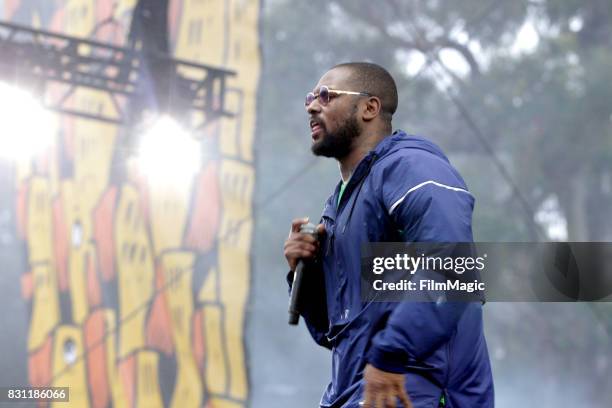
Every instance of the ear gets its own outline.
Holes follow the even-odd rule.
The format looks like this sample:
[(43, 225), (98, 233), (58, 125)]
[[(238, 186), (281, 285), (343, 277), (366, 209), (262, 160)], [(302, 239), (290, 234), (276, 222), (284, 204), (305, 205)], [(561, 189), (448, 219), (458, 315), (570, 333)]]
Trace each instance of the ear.
[(363, 121), (370, 121), (374, 119), (381, 114), (382, 105), (381, 100), (375, 96), (371, 96), (366, 100), (363, 111), (362, 115)]

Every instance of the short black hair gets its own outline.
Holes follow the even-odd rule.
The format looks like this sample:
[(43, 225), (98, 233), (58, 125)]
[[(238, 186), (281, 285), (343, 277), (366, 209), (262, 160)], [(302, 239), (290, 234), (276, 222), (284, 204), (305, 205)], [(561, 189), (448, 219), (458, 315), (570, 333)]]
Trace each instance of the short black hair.
[(348, 82), (355, 87), (354, 91), (366, 92), (381, 99), (381, 111), (389, 122), (398, 105), (398, 96), (396, 84), (393, 78), (386, 69), (374, 63), (364, 62), (348, 62), (336, 65), (331, 69), (340, 68), (347, 68), (351, 73)]

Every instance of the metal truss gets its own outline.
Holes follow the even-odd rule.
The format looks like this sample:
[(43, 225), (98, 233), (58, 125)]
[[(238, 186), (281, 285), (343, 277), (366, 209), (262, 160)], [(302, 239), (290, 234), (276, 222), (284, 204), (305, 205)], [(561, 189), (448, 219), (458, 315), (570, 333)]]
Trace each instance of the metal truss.
[[(0, 80), (37, 88), (37, 92), (44, 93), (49, 84), (53, 84), (55, 98), (50, 98), (47, 91), (44, 103), (47, 108), (62, 113), (127, 126), (136, 125), (141, 109), (152, 108), (151, 98), (161, 110), (176, 111), (183, 115), (189, 112), (201, 112), (202, 121), (196, 129), (223, 116), (234, 116), (225, 107), (226, 79), (236, 73), (224, 69), (172, 58), (167, 55), (140, 52), (87, 39), (79, 38), (0, 21)], [(76, 91), (84, 88), (96, 90), (107, 93), (115, 108), (114, 114), (101, 113), (95, 109), (82, 107), (70, 99)]]

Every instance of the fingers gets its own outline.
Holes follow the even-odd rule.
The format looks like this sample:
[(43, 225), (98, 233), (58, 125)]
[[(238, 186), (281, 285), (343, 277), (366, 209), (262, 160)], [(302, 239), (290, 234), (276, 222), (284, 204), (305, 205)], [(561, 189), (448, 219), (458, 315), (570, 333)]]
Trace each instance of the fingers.
[(289, 248), (310, 251), (314, 251), (319, 246), (319, 242), (316, 238), (309, 234), (305, 234), (292, 232), (289, 236), (285, 242), (284, 247), (286, 251)]
[[(359, 404), (365, 408), (397, 408), (397, 398), (395, 393), (390, 390), (386, 391), (381, 390), (379, 391), (374, 391), (370, 390), (364, 394), (364, 401)], [(412, 408), (412, 405), (406, 405), (406, 408)]]
[(291, 226), (291, 230), (284, 246), (284, 254), (289, 266), (290, 270), (295, 270), (295, 268), (299, 259), (306, 259), (314, 257), (318, 249), (319, 243), (317, 239), (310, 234), (304, 234), (299, 232), (302, 225), (308, 222), (308, 217), (304, 218), (298, 218), (293, 220)]
[(378, 385), (374, 385), (367, 382), (365, 384), (363, 404), (360, 404), (365, 408), (379, 408), (396, 407), (394, 394), (391, 388), (386, 387)]
[[(311, 244), (318, 245), (318, 240), (311, 234), (305, 234), (300, 232), (300, 227), (304, 224), (308, 222), (308, 217), (304, 218), (294, 219), (292, 222), (291, 230), (288, 237), (286, 242), (293, 241), (303, 241)], [(321, 231), (325, 231), (324, 227), (321, 223), (317, 228), (317, 233), (321, 226)]]
[(311, 243), (295, 240), (290, 240), (285, 243), (284, 250), (284, 254), (286, 257), (297, 258), (308, 258), (312, 257), (316, 253), (317, 247), (316, 245)]
[[(297, 218), (292, 220), (289, 236), (293, 233), (299, 233), (302, 225), (308, 223), (309, 221), (309, 217), (306, 217), (302, 218)], [(321, 235), (326, 233), (325, 227), (323, 223), (316, 225), (316, 230), (317, 234)]]
[(404, 388), (405, 387), (399, 387), (398, 394), (399, 397), (401, 402), (404, 407), (405, 408), (413, 408), (413, 406)]
[(288, 241), (285, 245), (284, 252), (285, 257), (287, 260), (290, 270), (295, 270), (295, 268), (299, 259), (306, 259), (310, 258), (314, 256), (316, 252), (316, 246), (312, 244), (301, 242), (292, 241)]
[(302, 225), (307, 223), (309, 222), (309, 218), (307, 217), (303, 217), (305, 218), (301, 218), (293, 219), (292, 221), (290, 234), (292, 232), (299, 232)]
[(398, 397), (404, 408), (414, 408), (405, 389), (402, 376), (397, 377), (397, 381), (385, 382), (376, 377), (377, 371), (371, 367), (366, 367), (366, 372), (364, 376), (366, 380), (364, 388), (363, 401), (359, 404), (364, 407), (371, 408), (375, 408), (398, 407), (397, 401)]
[(364, 399), (363, 404), (362, 404), (364, 408), (371, 408), (375, 407), (371, 404), (375, 403), (373, 402), (374, 395), (372, 391), (372, 387), (368, 385), (368, 383), (367, 382), (365, 387), (364, 394)]
[(375, 408), (387, 408), (387, 404), (386, 403), (387, 397), (385, 393), (380, 392), (376, 394), (375, 399), (376, 403), (374, 404), (376, 405), (371, 408), (377, 407)]

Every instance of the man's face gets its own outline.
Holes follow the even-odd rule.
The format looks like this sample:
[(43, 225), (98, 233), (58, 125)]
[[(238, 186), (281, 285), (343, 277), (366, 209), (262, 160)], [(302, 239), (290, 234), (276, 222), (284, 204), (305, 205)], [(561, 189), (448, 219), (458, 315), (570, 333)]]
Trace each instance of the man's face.
[[(312, 141), (311, 150), (315, 155), (341, 159), (347, 156), (352, 150), (354, 141), (362, 131), (358, 120), (357, 113), (358, 98), (351, 95), (331, 95), (329, 103), (324, 107), (317, 97), (306, 109), (309, 115)], [(324, 85), (331, 89), (356, 91), (348, 85), (346, 79), (349, 73), (343, 68), (329, 70), (320, 80), (312, 92), (318, 94), (320, 86)]]

